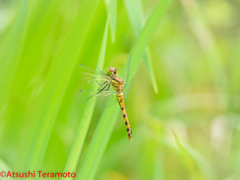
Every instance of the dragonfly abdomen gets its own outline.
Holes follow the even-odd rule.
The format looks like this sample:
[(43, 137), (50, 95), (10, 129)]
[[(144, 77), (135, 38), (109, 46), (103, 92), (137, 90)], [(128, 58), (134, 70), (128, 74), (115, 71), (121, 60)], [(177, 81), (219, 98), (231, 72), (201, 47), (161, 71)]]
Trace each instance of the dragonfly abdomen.
[(129, 121), (127, 115), (125, 107), (124, 98), (124, 96), (122, 92), (120, 92), (116, 94), (117, 98), (118, 101), (123, 114), (123, 117), (125, 121), (125, 125), (127, 130), (129, 140), (132, 141), (132, 132)]

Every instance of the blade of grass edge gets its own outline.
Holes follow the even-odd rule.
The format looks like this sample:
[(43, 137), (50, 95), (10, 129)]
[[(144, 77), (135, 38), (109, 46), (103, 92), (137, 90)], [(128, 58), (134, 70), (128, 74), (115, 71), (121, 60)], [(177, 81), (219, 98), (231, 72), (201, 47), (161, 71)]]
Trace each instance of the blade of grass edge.
[[(120, 105), (116, 104), (110, 108), (105, 109), (101, 117), (98, 125), (94, 134), (82, 166), (78, 174), (79, 180), (84, 179), (83, 180), (87, 179), (89, 180), (93, 179), (97, 169), (106, 147), (109, 140), (115, 124), (118, 116), (119, 110), (119, 106)], [(143, 53), (153, 34), (156, 30), (160, 21), (166, 12), (172, 1), (173, 0), (161, 0), (157, 5), (153, 12), (149, 18), (146, 24), (138, 38), (131, 51), (130, 54), (132, 57), (131, 61), (132, 63), (130, 70), (129, 78), (132, 79), (138, 68), (140, 63), (141, 57)], [(125, 63), (125, 70), (128, 63)], [(121, 74), (122, 76), (124, 71), (123, 70)]]
[(109, 9), (110, 17), (110, 22), (111, 38), (113, 44), (115, 41), (116, 31), (117, 15), (117, 0), (110, 0), (109, 4), (108, 2), (107, 5)]
[[(85, 109), (80, 123), (76, 137), (69, 156), (68, 159), (67, 163), (65, 167), (64, 172), (75, 172), (81, 153), (82, 149), (91, 120), (94, 108), (96, 101), (97, 96), (96, 96), (92, 98), (87, 102), (89, 104)], [(108, 29), (109, 23), (109, 18), (110, 14), (109, 12), (108, 17), (106, 23), (103, 39), (102, 43), (99, 57), (97, 65), (98, 68), (102, 69), (104, 64), (105, 54), (107, 42)], [(90, 93), (93, 94), (97, 93), (97, 87), (96, 84), (94, 88), (93, 86)], [(69, 180), (73, 178), (67, 178), (68, 179)], [(67, 179), (65, 178), (62, 178), (62, 180), (65, 179)], [(96, 70), (98, 70), (97, 67)]]
[[(145, 22), (144, 17), (141, 0), (134, 0), (128, 1), (130, 0), (124, 0), (125, 5), (128, 13), (129, 18), (133, 28), (134, 32), (137, 38), (143, 27)], [(154, 70), (152, 65), (152, 61), (150, 57), (150, 53), (148, 48), (147, 46), (143, 56), (144, 62), (146, 66), (148, 72), (150, 76), (150, 78), (152, 82), (153, 88), (156, 94), (157, 92), (158, 94), (158, 88), (156, 80), (154, 73)]]
[(66, 37), (64, 41), (60, 47), (56, 56), (54, 59), (42, 90), (33, 112), (30, 117), (30, 122), (26, 138), (19, 155), (18, 163), (16, 166), (20, 172), (21, 171), (36, 170), (40, 168), (45, 152), (55, 119), (65, 91), (72, 73), (77, 61), (78, 56), (92, 19), (95, 12), (99, 4), (99, 0), (95, 1), (96, 0), (83, 0), (79, 9), (76, 19)]

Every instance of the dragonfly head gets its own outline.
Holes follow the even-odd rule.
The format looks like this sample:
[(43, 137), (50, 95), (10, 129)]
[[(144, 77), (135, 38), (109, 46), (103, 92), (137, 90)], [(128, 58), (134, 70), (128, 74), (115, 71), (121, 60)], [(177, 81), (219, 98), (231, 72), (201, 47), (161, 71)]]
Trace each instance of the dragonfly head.
[(117, 69), (112, 67), (109, 67), (107, 70), (107, 75), (109, 76), (118, 74), (117, 73)]

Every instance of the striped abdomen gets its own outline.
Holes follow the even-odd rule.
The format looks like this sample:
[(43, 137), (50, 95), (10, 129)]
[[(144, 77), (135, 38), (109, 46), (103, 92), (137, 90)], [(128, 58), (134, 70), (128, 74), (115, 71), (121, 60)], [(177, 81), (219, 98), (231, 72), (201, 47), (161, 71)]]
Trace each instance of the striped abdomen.
[(123, 118), (124, 118), (127, 131), (129, 140), (132, 141), (132, 133), (129, 122), (125, 108), (124, 99), (123, 93), (121, 92), (119, 92), (116, 94), (117, 98), (118, 101), (123, 114)]

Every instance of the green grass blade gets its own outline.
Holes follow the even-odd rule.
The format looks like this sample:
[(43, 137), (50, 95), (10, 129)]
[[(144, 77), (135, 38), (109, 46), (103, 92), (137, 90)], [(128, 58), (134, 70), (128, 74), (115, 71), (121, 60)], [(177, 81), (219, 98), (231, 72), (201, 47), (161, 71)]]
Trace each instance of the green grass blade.
[[(82, 180), (89, 179), (89, 180), (93, 179), (96, 171), (100, 162), (101, 158), (102, 157), (107, 144), (110, 138), (110, 136), (113, 130), (119, 111), (119, 106), (120, 105), (116, 104), (110, 108), (106, 109), (103, 113), (100, 120), (93, 137), (92, 142), (91, 142), (86, 156), (83, 164), (78, 175), (80, 180)], [(116, 111), (115, 112), (115, 113), (112, 112)]]
[[(133, 28), (134, 32), (137, 38), (143, 27), (145, 22), (142, 7), (141, 0), (134, 0), (130, 1), (128, 0), (124, 0), (125, 5), (127, 9), (128, 15)], [(144, 62), (146, 66), (148, 72), (150, 76), (155, 93), (158, 93), (158, 89), (154, 72), (150, 55), (148, 48), (146, 48), (146, 49), (143, 56)]]
[(32, 124), (29, 129), (28, 135), (23, 146), (23, 148), (19, 157), (21, 157), (18, 166), (19, 170), (36, 170), (40, 168), (48, 142), (54, 122), (66, 88), (68, 84), (71, 74), (73, 70), (76, 65), (77, 59), (88, 29), (94, 14), (98, 5), (99, 1), (91, 0), (80, 1), (82, 2), (75, 20), (72, 25), (72, 26), (61, 45), (48, 73), (46, 80), (36, 105), (30, 118)]
[(132, 67), (133, 67), (130, 72), (129, 74), (129, 78), (132, 79), (134, 76), (138, 68), (137, 68), (140, 64), (140, 62), (141, 58), (144, 53), (146, 47), (157, 28), (159, 24), (160, 21), (166, 12), (172, 1), (173, 0), (167, 1), (168, 0), (163, 0), (159, 2), (151, 15), (147, 21), (139, 36), (130, 53), (132, 56), (131, 68)]
[(125, 5), (127, 10), (131, 25), (132, 25), (136, 38), (140, 33), (143, 27), (145, 22), (144, 17), (141, 1), (139, 0), (134, 0), (130, 1), (124, 0)]
[[(113, 107), (105, 109), (102, 115), (93, 137), (93, 138), (84, 161), (79, 173), (78, 172), (79, 179), (83, 179), (83, 180), (87, 179), (89, 180), (93, 179), (105, 149), (109, 140), (115, 124), (119, 113), (120, 112), (119, 105), (115, 104)], [(145, 26), (139, 36), (130, 54), (132, 55), (130, 72), (129, 73), (129, 77), (131, 80), (134, 76), (139, 66), (142, 55), (153, 34), (157, 28), (162, 17), (163, 17), (172, 1), (166, 0), (161, 0), (158, 4), (149, 18)], [(128, 64), (125, 63), (125, 70)], [(123, 75), (124, 70), (121, 74)], [(133, 131), (133, 136), (135, 135)], [(126, 138), (127, 141), (127, 135)], [(134, 141), (134, 136), (133, 140)]]
[[(21, 56), (25, 38), (26, 28), (27, 24), (28, 8), (29, 4), (28, 0), (22, 0), (20, 9), (14, 24), (4, 51), (3, 52), (2, 56), (0, 59), (0, 81), (1, 87), (5, 87), (4, 88), (0, 88), (1, 99), (0, 103), (0, 107), (2, 107), (6, 101), (8, 96), (10, 92), (10, 90), (14, 80), (15, 74), (17, 70), (19, 62)], [(6, 74), (7, 76), (9, 78), (6, 78)]]
[(115, 41), (116, 31), (117, 15), (117, 0), (109, 0), (111, 1), (107, 4), (109, 9), (110, 17), (110, 23), (111, 37), (113, 44)]
[[(79, 160), (87, 132), (88, 131), (92, 116), (96, 101), (96, 97), (98, 96), (95, 96), (92, 98), (87, 102), (88, 104), (85, 109), (79, 126), (77, 135), (74, 141), (74, 143), (71, 150), (64, 172), (75, 172), (75, 170)], [(101, 48), (97, 66), (98, 68), (103, 69), (104, 62), (105, 56), (106, 47), (107, 43), (108, 30), (109, 22), (109, 18), (110, 14), (109, 13), (107, 20)], [(95, 87), (92, 87), (91, 94), (93, 94), (97, 93), (98, 86), (97, 88), (96, 84)], [(71, 178), (67, 178), (68, 179), (73, 179)], [(62, 179), (66, 179), (66, 178), (62, 178)]]

